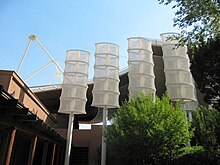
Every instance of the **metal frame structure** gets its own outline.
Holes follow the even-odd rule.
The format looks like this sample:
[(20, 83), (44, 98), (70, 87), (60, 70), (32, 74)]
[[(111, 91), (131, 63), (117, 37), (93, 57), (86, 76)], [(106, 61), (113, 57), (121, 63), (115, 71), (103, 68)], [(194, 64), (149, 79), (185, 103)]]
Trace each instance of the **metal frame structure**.
[[(58, 73), (58, 69), (63, 75), (63, 70), (54, 59), (50, 54), (39, 40), (36, 35), (32, 34), (29, 36), (29, 40), (23, 55), (21, 60), (16, 71), (18, 73), (25, 58), (32, 42), (35, 41), (37, 42), (39, 46), (40, 46), (50, 59), (51, 61), (46, 64), (32, 74), (25, 79), (25, 81), (29, 80), (30, 79), (40, 72), (47, 67), (52, 63), (54, 64), (57, 70)], [(60, 77), (61, 81), (62, 79), (62, 78), (59, 73), (58, 75), (56, 72), (55, 77)], [(53, 77), (51, 81), (55, 78)]]

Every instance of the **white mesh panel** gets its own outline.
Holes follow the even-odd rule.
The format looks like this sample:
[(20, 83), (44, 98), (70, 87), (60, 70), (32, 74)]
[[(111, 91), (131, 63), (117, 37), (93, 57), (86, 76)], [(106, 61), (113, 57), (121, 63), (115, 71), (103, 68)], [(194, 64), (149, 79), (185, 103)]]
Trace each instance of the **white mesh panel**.
[(151, 94), (155, 95), (155, 90), (151, 88), (151, 90), (149, 87), (149, 89), (145, 87), (144, 88), (140, 88), (138, 89), (134, 88), (130, 88), (129, 91), (129, 97), (132, 98), (138, 96), (140, 93), (140, 91), (144, 93), (145, 94)]
[(118, 81), (115, 81), (115, 79), (97, 78), (96, 80), (96, 84), (93, 89), (93, 91), (97, 91), (102, 92), (100, 91), (107, 92), (113, 92), (117, 93), (118, 91)]
[(129, 55), (130, 61), (135, 62), (135, 61), (139, 62), (143, 61), (151, 63), (153, 63), (152, 51), (150, 48), (150, 51), (148, 50), (143, 49), (143, 50), (140, 48), (135, 48), (133, 49), (129, 48)]
[(187, 52), (187, 47), (185, 46), (177, 46), (178, 42), (178, 40), (170, 40), (170, 37), (173, 36), (178, 35), (175, 33), (163, 33), (165, 34), (161, 34), (162, 42), (163, 57), (164, 63), (164, 68), (166, 81), (166, 85), (168, 93), (170, 96), (172, 100), (181, 100), (186, 101), (188, 100), (197, 101), (196, 93), (194, 85), (194, 81), (189, 68), (190, 66), (189, 60)]
[(161, 33), (162, 44), (165, 45), (170, 45), (174, 46), (175, 49), (175, 45), (178, 44), (178, 40), (172, 39), (170, 38), (172, 38), (179, 35), (178, 33), (163, 33), (162, 35)]
[(119, 55), (119, 49), (117, 45), (110, 43), (99, 43), (97, 44), (96, 45), (95, 60), (94, 73), (94, 80), (93, 95), (93, 99), (92, 106), (108, 108), (112, 108), (119, 107)]
[[(61, 98), (60, 107), (63, 109), (59, 109), (59, 110), (60, 113), (64, 113), (71, 114), (71, 113), (76, 114), (85, 114), (85, 110), (86, 100), (81, 100), (77, 98)], [(73, 108), (74, 106), (74, 110)]]
[(185, 84), (192, 85), (194, 83), (193, 80), (192, 75), (187, 71), (178, 70), (175, 70), (171, 71), (167, 71), (165, 72), (166, 80), (166, 85), (179, 84), (179, 85), (183, 84), (187, 85)]
[[(177, 45), (170, 45), (166, 44), (167, 49), (164, 49), (163, 52), (163, 57), (179, 57), (188, 58), (187, 51), (187, 47), (185, 46), (178, 47)], [(171, 50), (173, 51), (170, 51)]]
[(78, 85), (83, 84), (87, 84), (87, 76), (83, 74), (75, 73), (70, 73), (72, 74), (68, 73), (65, 73), (65, 76), (63, 80), (63, 84), (68, 84), (72, 85), (74, 84)]
[(136, 62), (132, 62), (130, 59), (129, 64), (129, 74), (134, 74), (138, 73), (143, 74), (154, 75), (154, 70), (153, 65), (152, 63), (142, 62), (144, 61)]
[(87, 87), (83, 86), (76, 86), (78, 85), (73, 86), (69, 86), (63, 85), (62, 88), (62, 93), (65, 94), (66, 99), (67, 98), (78, 98), (84, 100), (86, 99), (85, 94), (87, 91)]
[(155, 84), (154, 65), (153, 58), (153, 54), (151, 44), (151, 42), (144, 38), (136, 37), (138, 38), (129, 38), (128, 41), (128, 52), (129, 56), (128, 61), (129, 73), (128, 71), (129, 85), (129, 99), (133, 98), (131, 97), (136, 97), (142, 92), (146, 94), (152, 93), (154, 96), (156, 91)]
[(129, 87), (136, 88), (140, 88), (138, 87), (142, 88), (146, 87), (147, 88), (153, 88), (154, 90), (154, 81), (155, 77), (152, 77), (148, 75), (143, 74), (139, 75), (130, 75), (129, 73)]
[(88, 79), (88, 73), (89, 57), (89, 53), (85, 51), (77, 50), (69, 50), (67, 52), (65, 64), (64, 77), (62, 85), (62, 91), (60, 99), (60, 106), (59, 111), (60, 113), (75, 114), (85, 114), (85, 107), (87, 99), (86, 98), (86, 94), (88, 86), (87, 87)]
[(167, 90), (170, 96), (173, 100), (179, 100), (180, 98), (184, 100), (195, 100), (196, 96), (194, 91), (194, 87), (193, 86), (185, 85), (169, 85), (168, 87), (167, 85)]
[(129, 38), (128, 41), (129, 41), (128, 44), (128, 48), (130, 49), (134, 49), (132, 50), (136, 49), (140, 51), (143, 51), (144, 50), (152, 52), (152, 49), (151, 42), (148, 42), (150, 41), (144, 38), (139, 37), (135, 37), (133, 38)]
[(175, 58), (169, 57), (170, 58), (164, 57), (164, 68), (166, 71), (171, 70), (173, 70), (177, 68), (180, 70), (188, 71), (189, 73), (189, 66), (190, 68), (189, 64), (190, 66), (189, 59), (187, 58), (179, 58), (173, 57)]

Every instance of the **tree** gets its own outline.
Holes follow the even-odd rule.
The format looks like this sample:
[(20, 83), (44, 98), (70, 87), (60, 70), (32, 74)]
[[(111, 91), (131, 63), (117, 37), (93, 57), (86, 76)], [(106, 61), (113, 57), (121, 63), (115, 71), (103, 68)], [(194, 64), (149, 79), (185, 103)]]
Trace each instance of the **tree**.
[(194, 56), (191, 67), (191, 70), (194, 78), (197, 83), (197, 85), (200, 90), (204, 95), (204, 101), (208, 103), (208, 104), (212, 104), (213, 107), (220, 111), (220, 59), (220, 37), (215, 38), (217, 39), (210, 39), (206, 42), (201, 43), (198, 47), (194, 49)]
[(193, 124), (195, 128), (195, 138), (197, 142), (197, 145), (199, 145), (203, 146), (207, 154), (209, 159), (218, 164), (220, 164), (220, 112), (214, 109), (209, 110), (204, 107), (199, 107), (196, 111), (196, 115)]
[(168, 96), (164, 95), (161, 100), (157, 96), (155, 102), (151, 96), (145, 96), (143, 93), (140, 97), (132, 99), (130, 102), (125, 102), (115, 113), (112, 126), (108, 128), (106, 138), (107, 136), (108, 147), (113, 158), (120, 160), (122, 160), (120, 163), (124, 162), (124, 164), (154, 164), (165, 163), (175, 158), (191, 137), (192, 133), (189, 129), (189, 124), (185, 118), (185, 114), (182, 109), (178, 106), (173, 106)]
[(166, 4), (164, 5), (173, 4), (172, 8), (177, 9), (175, 13), (174, 24), (174, 26), (178, 26), (181, 30), (181, 34), (182, 34), (180, 38), (181, 43), (186, 44), (189, 46), (198, 45), (202, 42), (207, 41), (207, 39), (214, 38), (220, 34), (220, 1), (218, 0), (165, 0), (157, 0), (162, 4)]

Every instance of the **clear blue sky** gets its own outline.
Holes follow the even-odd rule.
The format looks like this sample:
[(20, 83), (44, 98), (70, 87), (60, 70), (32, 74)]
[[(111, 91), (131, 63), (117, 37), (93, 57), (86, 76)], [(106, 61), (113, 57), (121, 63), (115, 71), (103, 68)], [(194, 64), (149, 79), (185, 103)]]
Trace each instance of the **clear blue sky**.
[[(169, 31), (179, 32), (178, 29), (173, 27), (174, 12), (170, 6), (160, 5), (157, 0), (38, 0), (34, 1), (28, 0), (0, 0), (0, 39), (1, 37), (0, 52), (1, 62), (0, 69), (16, 70), (27, 45), (29, 34), (35, 34), (48, 51), (64, 70), (64, 63), (67, 49), (82, 49), (90, 52), (90, 59), (89, 78), (93, 77), (94, 54), (95, 50), (95, 43), (103, 41), (117, 43), (120, 47), (120, 69), (127, 67), (127, 38), (132, 37), (142, 37), (160, 39), (160, 34), (164, 32), (171, 32)], [(37, 44), (33, 42), (30, 48), (18, 74), (24, 79), (29, 75), (50, 61), (50, 60)], [(30, 86), (48, 84), (56, 72), (55, 66), (51, 65), (26, 83)], [(59, 79), (55, 79), (54, 83), (60, 83)]]

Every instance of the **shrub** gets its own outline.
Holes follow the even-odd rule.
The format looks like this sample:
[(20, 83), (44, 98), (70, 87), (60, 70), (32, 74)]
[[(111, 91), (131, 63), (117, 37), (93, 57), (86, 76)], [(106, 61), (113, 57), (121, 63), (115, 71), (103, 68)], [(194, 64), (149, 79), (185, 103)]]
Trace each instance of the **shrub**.
[(109, 149), (112, 157), (125, 164), (164, 164), (169, 162), (177, 157), (181, 150), (189, 141), (192, 136), (192, 131), (189, 130), (189, 124), (185, 117), (185, 112), (181, 109), (179, 105), (173, 106), (169, 98), (166, 94), (161, 99), (156, 96), (155, 101), (151, 96), (147, 96), (141, 93), (140, 97), (132, 99), (130, 102), (125, 102), (116, 112), (113, 121), (113, 125), (108, 128), (106, 135)]

